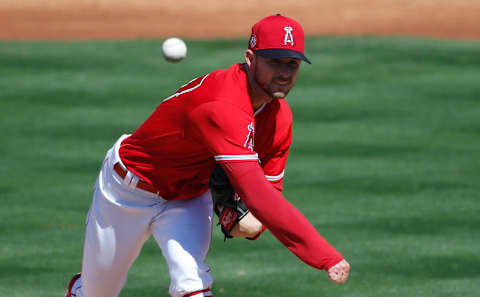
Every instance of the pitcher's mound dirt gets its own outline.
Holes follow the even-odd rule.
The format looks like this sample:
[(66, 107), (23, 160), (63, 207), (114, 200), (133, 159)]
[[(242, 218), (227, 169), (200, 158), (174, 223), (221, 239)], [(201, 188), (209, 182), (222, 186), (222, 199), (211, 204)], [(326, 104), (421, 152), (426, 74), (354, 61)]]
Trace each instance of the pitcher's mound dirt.
[(188, 38), (218, 38), (247, 37), (252, 24), (267, 15), (278, 13), (293, 17), (302, 23), (307, 35), (401, 35), (464, 39), (480, 39), (480, 0), (294, 0), (264, 0), (260, 1), (248, 0), (236, 1), (214, 0), (195, 1), (191, 0), (177, 0), (171, 1), (155, 0), (0, 0), (0, 39), (96, 39), (151, 38), (173, 36)]

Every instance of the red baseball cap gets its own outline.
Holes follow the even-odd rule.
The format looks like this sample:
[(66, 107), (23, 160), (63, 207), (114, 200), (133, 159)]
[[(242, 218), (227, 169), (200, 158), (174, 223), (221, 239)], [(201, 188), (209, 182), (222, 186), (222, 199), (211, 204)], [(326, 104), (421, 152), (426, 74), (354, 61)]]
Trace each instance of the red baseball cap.
[(304, 32), (301, 26), (296, 20), (277, 14), (265, 18), (253, 25), (248, 48), (255, 52), (257, 54), (269, 58), (297, 58), (305, 61), (310, 64), (311, 64), (310, 60), (304, 55), (304, 41), (305, 39)]

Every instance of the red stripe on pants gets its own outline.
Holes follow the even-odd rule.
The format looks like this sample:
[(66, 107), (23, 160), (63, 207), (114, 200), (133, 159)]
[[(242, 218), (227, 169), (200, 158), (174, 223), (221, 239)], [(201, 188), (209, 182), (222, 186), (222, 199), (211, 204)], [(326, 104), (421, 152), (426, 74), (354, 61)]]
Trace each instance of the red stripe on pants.
[[(189, 297), (194, 296), (201, 293), (205, 293), (210, 291), (210, 288), (208, 288), (206, 289), (190, 293), (183, 296), (184, 297)], [(209, 296), (214, 296), (210, 294)]]

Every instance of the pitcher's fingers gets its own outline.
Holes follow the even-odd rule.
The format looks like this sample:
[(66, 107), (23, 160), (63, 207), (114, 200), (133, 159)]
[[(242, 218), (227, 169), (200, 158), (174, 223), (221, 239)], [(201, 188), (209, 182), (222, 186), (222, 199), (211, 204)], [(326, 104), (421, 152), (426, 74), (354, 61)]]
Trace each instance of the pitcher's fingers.
[(329, 269), (328, 271), (328, 275), (330, 279), (334, 282), (341, 284), (345, 283), (347, 280), (349, 275), (350, 267), (349, 263), (345, 260), (342, 260), (334, 266)]

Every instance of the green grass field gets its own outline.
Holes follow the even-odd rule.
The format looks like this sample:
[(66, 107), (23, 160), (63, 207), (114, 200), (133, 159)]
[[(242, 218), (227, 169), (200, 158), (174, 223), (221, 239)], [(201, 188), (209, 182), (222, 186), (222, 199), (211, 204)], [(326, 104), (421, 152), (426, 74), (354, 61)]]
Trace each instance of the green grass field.
[[(314, 65), (303, 65), (296, 87), (288, 97), (294, 116), (294, 136), (285, 185), (285, 194), (311, 221), (325, 237), (345, 255), (352, 265), (351, 278), (345, 286), (329, 283), (326, 273), (304, 265), (268, 233), (256, 242), (234, 240), (224, 243), (220, 232), (216, 229), (208, 259), (215, 281), (215, 297), (285, 297), (308, 296), (363, 297), (425, 297), (480, 296), (480, 42), (426, 40), (405, 38), (347, 38), (325, 37), (309, 39), (307, 53)], [(96, 175), (106, 151), (121, 134), (133, 131), (163, 99), (192, 78), (242, 60), (246, 41), (189, 41), (189, 58), (178, 64), (167, 64), (160, 55), (161, 41), (121, 42), (0, 42), (0, 122), (2, 129), (0, 152), (0, 297), (44, 297), (63, 296), (67, 282), (74, 273), (80, 271), (84, 224)], [(167, 269), (158, 247), (150, 239), (132, 269), (121, 297), (143, 297), (168, 296)]]

